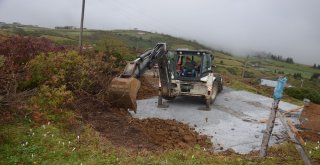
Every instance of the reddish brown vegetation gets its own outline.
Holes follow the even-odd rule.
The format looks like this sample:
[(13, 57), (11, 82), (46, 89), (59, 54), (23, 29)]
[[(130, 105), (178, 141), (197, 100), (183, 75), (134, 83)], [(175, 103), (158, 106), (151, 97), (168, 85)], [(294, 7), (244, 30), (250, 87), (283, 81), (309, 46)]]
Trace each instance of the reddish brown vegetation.
[(56, 46), (53, 42), (48, 39), (41, 37), (42, 38), (32, 37), (15, 36), (11, 36), (6, 38), (2, 37), (0, 41), (0, 55), (5, 57), (4, 65), (0, 69), (0, 84), (2, 84), (0, 87), (0, 95), (8, 95), (12, 93), (16, 93), (19, 81), (24, 78), (25, 67), (26, 63), (41, 53), (56, 52), (65, 50), (60, 46)]

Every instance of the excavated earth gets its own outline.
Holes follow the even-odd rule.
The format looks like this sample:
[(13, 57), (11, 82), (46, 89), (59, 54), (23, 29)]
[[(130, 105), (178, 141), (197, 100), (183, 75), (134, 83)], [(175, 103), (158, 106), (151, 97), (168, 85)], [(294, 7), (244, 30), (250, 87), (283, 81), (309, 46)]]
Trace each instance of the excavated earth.
[(301, 114), (300, 119), (301, 127), (304, 131), (301, 132), (301, 134), (304, 140), (316, 142), (320, 141), (320, 105), (311, 103), (311, 105), (309, 106), (305, 106)]
[[(212, 141), (205, 135), (201, 135), (187, 125), (175, 120), (167, 120), (155, 118), (139, 119), (132, 117), (130, 113), (123, 109), (117, 108), (107, 108), (100, 103), (93, 101), (79, 102), (80, 112), (84, 121), (89, 124), (104, 137), (108, 139), (115, 147), (125, 147), (129, 149), (136, 150), (161, 151), (171, 149), (184, 149), (198, 145), (209, 150), (212, 148)], [(139, 99), (155, 96), (157, 93), (157, 88), (150, 84), (146, 79), (142, 78), (142, 84), (138, 96)]]

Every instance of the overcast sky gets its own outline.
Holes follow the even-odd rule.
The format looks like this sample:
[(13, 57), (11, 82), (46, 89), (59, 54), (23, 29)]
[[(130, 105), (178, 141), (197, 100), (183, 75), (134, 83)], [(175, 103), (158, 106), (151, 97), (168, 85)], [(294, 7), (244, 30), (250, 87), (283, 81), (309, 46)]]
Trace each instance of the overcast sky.
[[(293, 57), (295, 61), (308, 64), (320, 63), (320, 0), (86, 0), (85, 22), (84, 26), (88, 28), (101, 29), (131, 29), (135, 28), (155, 32), (164, 33), (197, 41), (213, 48), (226, 50), (239, 55), (245, 55), (249, 52), (256, 51), (263, 51), (270, 52), (281, 55), (285, 57)], [(24, 24), (31, 24), (49, 27), (71, 25), (79, 27), (82, 0), (0, 0), (0, 22), (20, 22)]]

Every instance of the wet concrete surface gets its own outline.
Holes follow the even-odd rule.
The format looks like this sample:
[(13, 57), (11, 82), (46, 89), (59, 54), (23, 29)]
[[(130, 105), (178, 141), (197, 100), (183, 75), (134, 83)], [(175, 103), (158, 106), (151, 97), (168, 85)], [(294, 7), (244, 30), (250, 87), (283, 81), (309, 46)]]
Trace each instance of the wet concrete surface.
[[(259, 150), (261, 143), (264, 129), (267, 127), (265, 121), (268, 119), (273, 99), (263, 96), (244, 91), (236, 91), (226, 87), (218, 96), (210, 111), (197, 110), (204, 105), (204, 101), (199, 97), (178, 97), (174, 100), (168, 101), (169, 107), (164, 109), (162, 108), (157, 108), (157, 97), (137, 101), (138, 105), (137, 113), (132, 115), (138, 118), (149, 118), (174, 119), (190, 125), (191, 127), (195, 127), (195, 130), (211, 137), (213, 142), (215, 151), (221, 151), (231, 149), (238, 153), (244, 154), (254, 150)], [(287, 137), (284, 128), (279, 119), (276, 119), (275, 126), (270, 141), (269, 145), (271, 145), (282, 142)], [(279, 109), (286, 111), (298, 107), (295, 105), (280, 101)], [(295, 118), (294, 121), (298, 121)]]

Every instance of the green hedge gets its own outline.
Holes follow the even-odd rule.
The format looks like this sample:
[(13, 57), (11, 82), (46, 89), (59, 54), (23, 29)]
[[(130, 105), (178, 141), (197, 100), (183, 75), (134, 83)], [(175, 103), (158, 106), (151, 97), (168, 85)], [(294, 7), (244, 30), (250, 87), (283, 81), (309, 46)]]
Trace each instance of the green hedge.
[(320, 103), (320, 92), (312, 89), (307, 88), (303, 88), (291, 87), (293, 88), (289, 88), (285, 89), (285, 93), (292, 97), (296, 98), (297, 99), (301, 99), (301, 100), (305, 98), (309, 99), (313, 102), (316, 103)]

